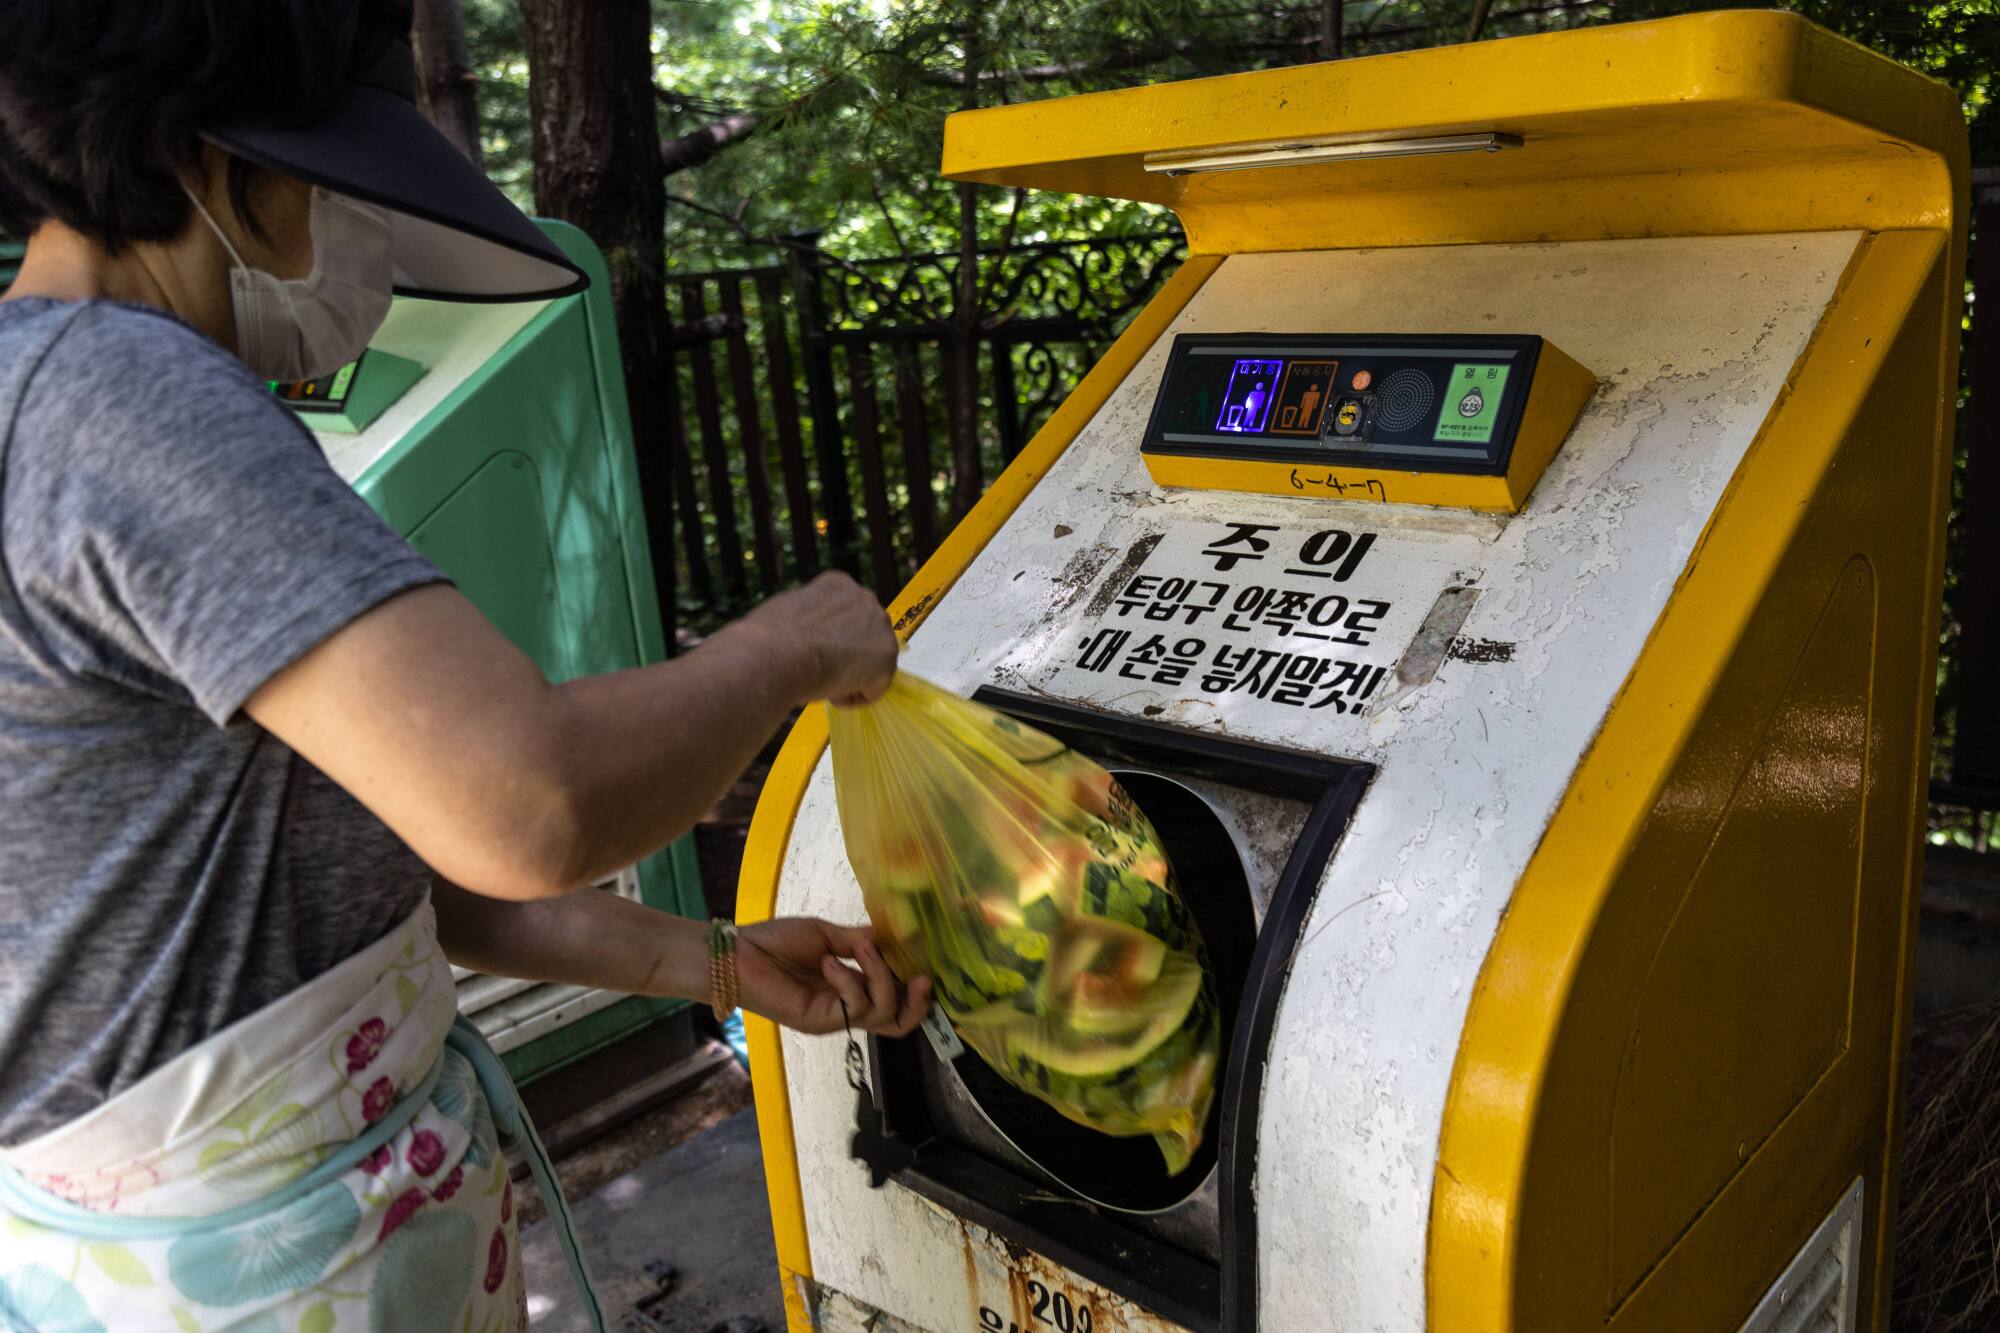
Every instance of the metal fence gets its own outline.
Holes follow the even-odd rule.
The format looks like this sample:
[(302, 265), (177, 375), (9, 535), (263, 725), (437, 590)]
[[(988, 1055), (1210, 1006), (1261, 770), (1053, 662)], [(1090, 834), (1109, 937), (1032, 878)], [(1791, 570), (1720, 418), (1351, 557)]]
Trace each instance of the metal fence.
[(951, 253), (850, 262), (826, 256), (812, 235), (792, 238), (780, 264), (684, 275), (670, 283), (678, 353), (671, 424), (676, 520), (674, 579), (680, 618), (696, 628), (717, 622), (753, 600), (825, 568), (846, 568), (889, 599), (1154, 292), (1184, 253), (1178, 232), (1124, 238), (1026, 245), (979, 256), (977, 317), (965, 318), (960, 304), (961, 256)]

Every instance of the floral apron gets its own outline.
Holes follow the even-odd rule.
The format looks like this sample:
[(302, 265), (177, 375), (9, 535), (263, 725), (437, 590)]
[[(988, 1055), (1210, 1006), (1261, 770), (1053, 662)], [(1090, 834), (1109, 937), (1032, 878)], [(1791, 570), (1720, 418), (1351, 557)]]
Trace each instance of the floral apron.
[(605, 1328), (557, 1181), (502, 1065), (474, 1028), (456, 1014), (454, 986), (428, 901), (387, 936), (294, 993), (230, 1026), (88, 1114), (0, 1155), (0, 1330), (23, 1333), (346, 1333), (510, 1333), (527, 1328), (525, 1289), (504, 1142), (524, 1149), (595, 1328)]

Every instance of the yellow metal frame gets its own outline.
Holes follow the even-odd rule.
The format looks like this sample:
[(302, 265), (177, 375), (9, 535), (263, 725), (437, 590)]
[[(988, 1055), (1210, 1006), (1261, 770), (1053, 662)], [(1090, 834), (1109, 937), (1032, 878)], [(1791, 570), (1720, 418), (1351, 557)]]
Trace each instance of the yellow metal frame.
[[(1905, 702), (1900, 711), (1817, 721), (1832, 731), (1848, 722), (1865, 743), (1864, 870), (1855, 893), (1859, 927), (1900, 941), (1889, 959), (1831, 948), (1765, 960), (1778, 985), (1807, 984), (1789, 969), (1837, 969), (1855, 988), (1836, 1051), (1769, 1138), (1740, 1144), (1738, 1168), (1651, 1265), (1621, 1274), (1613, 1246), (1613, 1095), (1646, 1036), (1638, 1011), (1682, 891), (1706, 862), (1785, 685), (1850, 564), (1863, 561), (1870, 589), (1937, 589), (1949, 468), (1948, 419), (1956, 340), (1955, 267), (1948, 233), (1894, 231), (1865, 242), (1782, 403), (1747, 456), (1516, 890), (1474, 991), (1445, 1115), (1431, 1216), (1430, 1326), (1439, 1330), (1732, 1328), (1857, 1175), (1868, 1181), (1864, 1327), (1886, 1318), (1888, 1237), (1893, 1218), (1897, 1070), (1905, 1035), (1938, 601), (1875, 598), (1867, 699)], [(1714, 1033), (1752, 1021), (1727, 975), (1686, 992), (1685, 1027)], [(1759, 793), (1807, 827), (1828, 791)], [(1707, 1076), (1707, 1056), (1695, 1049), (1677, 1072), (1691, 1081)], [(1671, 1131), (1648, 1154), (1686, 1168)], [(1647, 1166), (1637, 1161), (1620, 1189), (1648, 1189)], [(1839, 899), (1818, 896), (1824, 912), (1845, 913)]]
[(1404, 503), (1510, 513), (1520, 510), (1597, 385), (1594, 375), (1545, 339), (1505, 475), (1480, 475), (1371, 469), (1359, 467), (1146, 452), (1143, 459), (1154, 481), (1161, 486), (1324, 498), (1331, 497), (1388, 503)]
[[(1742, 466), (1519, 887), (1476, 988), (1450, 1094), (1432, 1211), (1430, 1326), (1450, 1330), (1727, 1327), (1769, 1254), (1731, 1251), (1724, 1225), (1695, 1224), (1658, 1264), (1623, 1284), (1611, 1276), (1605, 1251), (1557, 1185), (1593, 1188), (1561, 1155), (1584, 1161), (1606, 1136), (1583, 1075), (1623, 1038), (1613, 1021), (1573, 1022), (1629, 966), (1647, 897), (1621, 885), (1670, 863), (1649, 839), (1676, 832), (1660, 812), (1663, 794), (1702, 796), (1716, 738), (1758, 726), (1776, 677), (1723, 670), (1766, 651), (1790, 662), (1824, 617), (1799, 594), (1828, 587), (1841, 532), (1872, 511), (1905, 526), (1902, 555), (1888, 542), (1867, 556), (1900, 587), (1938, 588), (1964, 244), (1967, 161), (1962, 115), (1953, 92), (1788, 14), (1727, 11), (962, 113), (946, 123), (944, 171), (955, 179), (1154, 201), (1175, 209), (1193, 256), (892, 605), (899, 632), (911, 634), (1226, 255), (1262, 251), (1859, 229), (1871, 236), (1790, 387)], [(1764, 1144), (1743, 1146), (1745, 1165), (1701, 1217), (1800, 1237), (1837, 1196), (1850, 1166), (1867, 1177), (1872, 1323), (1882, 1320), (1897, 1122), (1895, 1061), (1907, 1026), (1922, 746), (1929, 733), (1937, 600), (1927, 595), (1899, 608), (1879, 601), (1874, 642), (1902, 647), (1881, 695), (1910, 705), (1871, 718), (1870, 844), (1901, 860), (1868, 910), (1901, 941), (1887, 984), (1900, 999), (1841, 1032), (1840, 1064)], [(752, 1017), (746, 1026), (790, 1328), (809, 1333), (811, 1260), (782, 1049), (775, 1026)], [(1523, 147), (1493, 154), (1327, 163), (1167, 178), (1143, 170), (1146, 154), (1315, 138), (1404, 138), (1493, 131), (1520, 136)], [(771, 915), (798, 805), (825, 746), (825, 716), (813, 709), (799, 722), (772, 771), (751, 827), (738, 897), (744, 921)], [(1834, 1116), (1835, 1088), (1889, 1090), (1859, 1118)], [(1922, 475), (1883, 480), (1883, 459), (1922, 460)], [(1777, 1193), (1782, 1169), (1805, 1173), (1813, 1188)], [(1924, 533), (1918, 574), (1905, 564), (1911, 531)]]

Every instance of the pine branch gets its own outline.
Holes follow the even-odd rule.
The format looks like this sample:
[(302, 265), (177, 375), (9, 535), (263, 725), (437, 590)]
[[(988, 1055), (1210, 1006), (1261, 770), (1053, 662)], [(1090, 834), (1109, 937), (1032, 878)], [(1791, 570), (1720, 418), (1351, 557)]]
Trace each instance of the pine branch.
[(678, 113), (691, 112), (715, 120), (740, 113), (744, 108), (701, 96), (656, 86), (653, 91), (656, 102), (667, 110)]
[(692, 132), (661, 143), (661, 165), (663, 174), (668, 175), (702, 165), (725, 149), (748, 140), (763, 119), (757, 112), (743, 111), (719, 119)]

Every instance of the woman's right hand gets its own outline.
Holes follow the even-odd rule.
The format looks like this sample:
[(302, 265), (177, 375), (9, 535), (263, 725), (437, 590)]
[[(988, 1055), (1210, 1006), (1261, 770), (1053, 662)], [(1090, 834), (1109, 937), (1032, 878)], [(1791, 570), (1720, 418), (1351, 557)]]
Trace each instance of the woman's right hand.
[(739, 623), (798, 649), (808, 674), (807, 697), (849, 706), (870, 701), (886, 690), (894, 676), (899, 645), (886, 612), (873, 595), (843, 573), (824, 573), (805, 586), (766, 600)]

